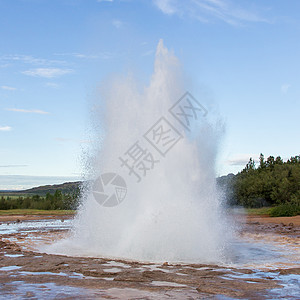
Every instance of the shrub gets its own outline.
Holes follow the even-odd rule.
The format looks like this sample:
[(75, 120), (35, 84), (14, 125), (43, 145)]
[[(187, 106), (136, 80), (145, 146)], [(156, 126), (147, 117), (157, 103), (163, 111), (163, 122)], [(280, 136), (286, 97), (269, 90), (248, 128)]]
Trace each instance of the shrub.
[(273, 217), (289, 216), (293, 216), (300, 215), (300, 201), (299, 197), (298, 199), (293, 198), (291, 202), (283, 204), (282, 204), (271, 209), (270, 216)]

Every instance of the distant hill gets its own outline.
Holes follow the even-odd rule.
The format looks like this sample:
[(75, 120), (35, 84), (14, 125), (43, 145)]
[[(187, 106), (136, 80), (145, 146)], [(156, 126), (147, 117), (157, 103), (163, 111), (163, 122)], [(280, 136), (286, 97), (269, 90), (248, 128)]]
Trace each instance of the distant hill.
[[(48, 193), (53, 194), (57, 191), (55, 190), (59, 190), (64, 194), (71, 194), (75, 192), (76, 190), (82, 183), (81, 181), (76, 181), (78, 182), (67, 182), (62, 184), (48, 185), (36, 187), (29, 189), (17, 191), (0, 190), (0, 195), (12, 196), (31, 195), (35, 195), (44, 196)], [(217, 178), (217, 183), (220, 188), (224, 190), (229, 194), (230, 194), (234, 191), (230, 191), (232, 183), (237, 175), (235, 175), (231, 173), (229, 175), (223, 176)]]
[(67, 182), (62, 184), (48, 185), (36, 187), (30, 189), (18, 191), (0, 191), (0, 196), (5, 194), (6, 195), (14, 196), (27, 195), (36, 195), (45, 196), (47, 193), (54, 194), (56, 190), (60, 190), (63, 194), (71, 194), (75, 192), (82, 182), (78, 181), (79, 182)]

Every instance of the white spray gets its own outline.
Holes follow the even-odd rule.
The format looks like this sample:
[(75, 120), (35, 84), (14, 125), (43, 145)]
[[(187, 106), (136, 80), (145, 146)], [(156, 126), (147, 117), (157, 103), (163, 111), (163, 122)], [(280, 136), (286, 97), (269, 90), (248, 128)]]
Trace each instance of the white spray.
[[(113, 207), (103, 207), (95, 199), (90, 188), (86, 193), (83, 204), (74, 222), (74, 229), (71, 237), (52, 246), (52, 252), (74, 255), (86, 255), (106, 257), (114, 257), (145, 261), (194, 262), (219, 262), (223, 259), (227, 236), (227, 222), (216, 190), (215, 165), (219, 136), (216, 126), (209, 123), (204, 116), (199, 116), (190, 133), (167, 111), (185, 93), (180, 65), (176, 57), (166, 49), (160, 40), (157, 49), (154, 70), (149, 86), (141, 90), (131, 77), (107, 81), (101, 88), (100, 100), (94, 104), (93, 110), (94, 118), (100, 121), (97, 134), (99, 151), (91, 157), (90, 164), (94, 178), (104, 173), (114, 172), (123, 177), (127, 185), (127, 194), (122, 203)], [(158, 153), (143, 136), (161, 117), (165, 117), (183, 137), (163, 156)], [(121, 167), (120, 157), (125, 157), (125, 153), (137, 140), (141, 147), (151, 153), (157, 161), (144, 177), (141, 172), (141, 182), (132, 172), (129, 176), (129, 169), (125, 166)]]

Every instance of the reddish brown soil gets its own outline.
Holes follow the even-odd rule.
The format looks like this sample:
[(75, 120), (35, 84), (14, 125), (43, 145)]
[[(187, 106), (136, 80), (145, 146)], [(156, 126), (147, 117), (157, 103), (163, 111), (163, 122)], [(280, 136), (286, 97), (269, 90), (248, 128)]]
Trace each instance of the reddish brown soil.
[[(31, 297), (35, 299), (39, 298), (38, 289), (45, 292), (49, 291), (48, 282), (63, 287), (85, 288), (89, 295), (82, 295), (78, 294), (68, 295), (56, 294), (57, 299), (208, 299), (214, 299), (221, 295), (232, 298), (241, 299), (270, 299), (270, 290), (280, 288), (282, 284), (278, 280), (278, 274), (300, 274), (300, 268), (293, 266), (271, 269), (266, 277), (252, 277), (255, 271), (249, 268), (226, 268), (222, 266), (205, 264), (159, 264), (143, 263), (119, 260), (112, 261), (104, 258), (71, 257), (41, 253), (30, 250), (32, 241), (26, 234), (1, 235), (0, 246), (0, 268), (9, 267), (0, 271), (0, 295), (17, 296), (16, 290), (21, 288), (26, 284), (40, 285), (37, 288), (23, 294), (21, 298)], [(241, 234), (259, 236), (270, 233), (280, 238), (284, 238), (283, 242), (295, 245), (299, 242), (298, 236), (300, 232), (299, 220), (300, 216), (288, 218), (271, 218), (263, 216), (250, 216), (245, 219), (240, 218), (242, 230)], [(70, 218), (73, 216), (38, 216), (1, 216), (0, 221), (5, 222), (13, 222), (27, 220), (55, 218), (60, 219)], [(54, 237), (62, 236), (67, 232), (50, 232), (48, 233), (35, 233), (45, 242), (51, 243)], [(19, 269), (9, 270), (10, 266), (19, 266)]]
[(247, 219), (252, 222), (257, 222), (265, 224), (269, 223), (276, 224), (281, 224), (281, 223), (287, 226), (292, 223), (295, 226), (300, 226), (300, 215), (292, 217), (277, 217), (261, 216), (253, 215), (249, 215), (248, 214)]

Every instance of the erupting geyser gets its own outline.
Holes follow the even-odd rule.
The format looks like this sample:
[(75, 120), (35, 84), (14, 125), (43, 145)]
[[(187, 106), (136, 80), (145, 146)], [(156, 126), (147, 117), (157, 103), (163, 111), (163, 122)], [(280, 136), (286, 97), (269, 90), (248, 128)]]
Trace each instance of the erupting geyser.
[[(99, 96), (100, 100), (93, 105), (93, 116), (101, 126), (97, 126), (99, 151), (89, 157), (90, 174), (95, 179), (104, 174), (116, 174), (126, 181), (127, 195), (119, 205), (99, 205), (99, 201), (104, 203), (103, 190), (109, 185), (100, 187), (98, 203), (94, 186), (87, 190), (83, 203), (74, 221), (74, 226), (71, 237), (52, 246), (52, 252), (74, 255), (85, 255), (121, 258), (146, 261), (193, 262), (222, 262), (228, 237), (228, 226), (216, 188), (215, 162), (220, 131), (215, 124), (208, 122), (201, 109), (187, 107), (189, 116), (180, 115), (191, 125), (188, 129), (169, 111), (185, 92), (184, 80), (182, 79), (180, 65), (176, 57), (166, 49), (160, 40), (157, 49), (154, 70), (149, 86), (141, 89), (132, 77), (110, 80), (103, 85)], [(164, 150), (148, 140), (155, 135), (164, 144)], [(112, 180), (112, 175), (107, 175), (106, 181)], [(193, 102), (195, 107), (200, 103)], [(116, 197), (109, 200), (115, 201)]]

